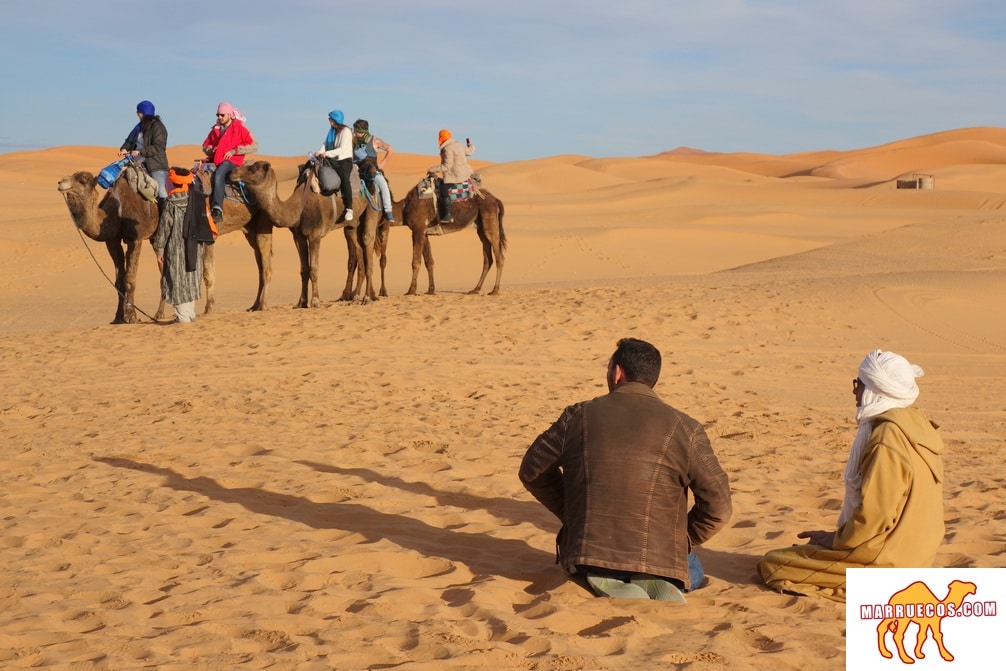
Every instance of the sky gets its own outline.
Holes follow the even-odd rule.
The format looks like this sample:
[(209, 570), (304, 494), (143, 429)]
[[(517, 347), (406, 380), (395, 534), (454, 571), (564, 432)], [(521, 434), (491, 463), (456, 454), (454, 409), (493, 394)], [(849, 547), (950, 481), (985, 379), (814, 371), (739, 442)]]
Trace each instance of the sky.
[(781, 155), (809, 151), (858, 149), (955, 128), (1001, 125), (1006, 116), (1006, 3), (1001, 0), (488, 0), (366, 0), (244, 0), (232, 3), (29, 0), (4, 4), (0, 18), (0, 153), (75, 145), (119, 147), (136, 120), (137, 102), (150, 99), (169, 131), (169, 146), (201, 143), (213, 122), (217, 102), (228, 101), (243, 111), (264, 155), (297, 156), (318, 149), (328, 132), (327, 112), (341, 108), (347, 120), (368, 119), (372, 132), (403, 152), (436, 155), (440, 128), (476, 143), (476, 158), (500, 163), (569, 154), (600, 158), (647, 156), (682, 147), (714, 152), (752, 152)]

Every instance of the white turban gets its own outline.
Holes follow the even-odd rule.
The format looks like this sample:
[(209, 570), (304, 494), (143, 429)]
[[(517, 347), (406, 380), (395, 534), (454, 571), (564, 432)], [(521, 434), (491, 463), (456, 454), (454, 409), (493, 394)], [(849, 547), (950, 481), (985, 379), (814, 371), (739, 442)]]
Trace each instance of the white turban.
[(864, 387), (856, 416), (859, 427), (851, 449), (845, 472), (845, 496), (838, 522), (839, 527), (851, 518), (854, 510), (861, 502), (862, 475), (860, 469), (862, 454), (872, 431), (872, 419), (890, 409), (910, 407), (920, 394), (915, 379), (924, 375), (923, 369), (894, 352), (884, 352), (878, 349), (867, 355), (859, 367), (858, 377)]
[(923, 369), (917, 365), (909, 363), (907, 359), (895, 353), (876, 350), (865, 357), (859, 368), (859, 378), (865, 387), (862, 397), (862, 404), (857, 410), (857, 420), (869, 419), (893, 408), (902, 408), (911, 406), (920, 394), (915, 379), (924, 375)]

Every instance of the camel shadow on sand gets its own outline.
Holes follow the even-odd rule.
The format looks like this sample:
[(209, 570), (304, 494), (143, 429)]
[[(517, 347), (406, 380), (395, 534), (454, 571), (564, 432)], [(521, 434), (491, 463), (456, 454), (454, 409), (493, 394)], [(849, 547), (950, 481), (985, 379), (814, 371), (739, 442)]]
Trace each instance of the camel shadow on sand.
[(314, 469), (319, 472), (356, 477), (366, 481), (397, 489), (417, 495), (431, 497), (441, 506), (448, 506), (472, 510), (484, 510), (498, 519), (505, 525), (515, 525), (526, 522), (533, 524), (542, 530), (554, 535), (559, 531), (559, 521), (539, 503), (534, 501), (525, 501), (502, 497), (487, 497), (460, 491), (440, 491), (421, 481), (408, 481), (396, 476), (384, 475), (367, 468), (347, 468), (314, 462), (301, 460), (294, 462)]
[(317, 503), (306, 498), (247, 487), (228, 488), (207, 477), (188, 478), (171, 469), (122, 458), (96, 457), (95, 461), (117, 468), (128, 469), (162, 477), (164, 486), (201, 495), (215, 501), (240, 505), (252, 513), (286, 519), (317, 529), (337, 529), (360, 535), (370, 542), (386, 539), (404, 548), (414, 550), (426, 556), (438, 557), (465, 565), (480, 577), (497, 575), (529, 583), (526, 592), (534, 594), (546, 592), (563, 583), (566, 579), (554, 566), (554, 555), (531, 547), (521, 540), (498, 538), (481, 533), (472, 533), (435, 527), (407, 516), (384, 513), (356, 503)]

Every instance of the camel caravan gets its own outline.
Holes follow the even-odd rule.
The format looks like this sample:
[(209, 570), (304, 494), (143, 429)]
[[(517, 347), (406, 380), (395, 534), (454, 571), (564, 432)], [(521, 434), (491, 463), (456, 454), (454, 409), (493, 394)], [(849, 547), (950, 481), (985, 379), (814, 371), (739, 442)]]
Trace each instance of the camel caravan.
[[(192, 171), (198, 178), (195, 187), (213, 203), (212, 215), (219, 236), (241, 230), (253, 251), (259, 278), (257, 295), (249, 311), (259, 311), (267, 308), (267, 290), (271, 279), (272, 237), (274, 228), (290, 229), (300, 262), (301, 292), (296, 308), (320, 307), (319, 280), (321, 240), (331, 231), (342, 227), (348, 251), (347, 278), (338, 300), (366, 303), (388, 295), (385, 282), (389, 232), (392, 225), (408, 226), (412, 240), (412, 280), (406, 295), (416, 295), (420, 264), (426, 264), (429, 296), (435, 294), (434, 261), (429, 236), (453, 233), (474, 226), (482, 244), (483, 266), (480, 278), (469, 294), (480, 294), (491, 267), (496, 264), (495, 284), (488, 295), (498, 295), (507, 242), (503, 227), (504, 203), (480, 185), (478, 175), (470, 172), (465, 178), (434, 189), (434, 168), (400, 200), (393, 200), (388, 189), (382, 209), (373, 170), (361, 180), (358, 160), (346, 172), (350, 186), (325, 184), (320, 177), (325, 151), (301, 166), (293, 193), (286, 200), (279, 197), (277, 173), (268, 161), (244, 161), (244, 156), (226, 156), (233, 163), (221, 178), (219, 166), (211, 164), (212, 154), (196, 161)], [(119, 297), (113, 323), (138, 323), (135, 288), (143, 242), (153, 239), (166, 198), (155, 179), (163, 179), (143, 157), (144, 149), (132, 149), (129, 137), (120, 152), (124, 158), (96, 175), (80, 170), (57, 182), (73, 221), (80, 233), (95, 241), (104, 242), (115, 268), (114, 286)], [(213, 244), (203, 246), (202, 284), (205, 289), (204, 315), (214, 311), (216, 283)], [(170, 304), (163, 297), (153, 321), (169, 322)], [(380, 288), (375, 288), (373, 273), (375, 257), (380, 263)], [(150, 120), (141, 112), (145, 100), (137, 109), (142, 124)], [(222, 103), (218, 110), (236, 111)]]

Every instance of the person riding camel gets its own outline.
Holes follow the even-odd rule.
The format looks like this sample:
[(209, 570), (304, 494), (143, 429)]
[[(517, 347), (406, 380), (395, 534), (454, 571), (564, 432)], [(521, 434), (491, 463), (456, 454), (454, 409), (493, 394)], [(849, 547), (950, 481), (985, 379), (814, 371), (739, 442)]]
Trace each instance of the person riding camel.
[(447, 224), (453, 221), (451, 209), (450, 190), (458, 184), (467, 181), (475, 171), (468, 165), (467, 157), (475, 152), (475, 147), (469, 139), (464, 146), (454, 140), (450, 131), (446, 129), (441, 129), (438, 136), (441, 163), (428, 169), (428, 174), (441, 174), (442, 178), (438, 180), (438, 218), (440, 224)]
[[(353, 123), (354, 151), (354, 159), (360, 170), (360, 177), (372, 188), (376, 188), (380, 195), (385, 218), (389, 223), (394, 223), (392, 199), (389, 186), (383, 171), (384, 167), (394, 151), (392, 146), (380, 138), (371, 134), (369, 130), (369, 122), (364, 119), (358, 119)], [(378, 158), (378, 152), (384, 152), (384, 157)]]
[(223, 208), (227, 179), (230, 173), (237, 167), (244, 164), (245, 156), (258, 151), (258, 144), (250, 131), (238, 117), (238, 112), (229, 102), (220, 102), (216, 112), (217, 122), (212, 128), (202, 145), (203, 152), (209, 157), (214, 166), (211, 200), (211, 210), (214, 221), (219, 225), (223, 222)]

